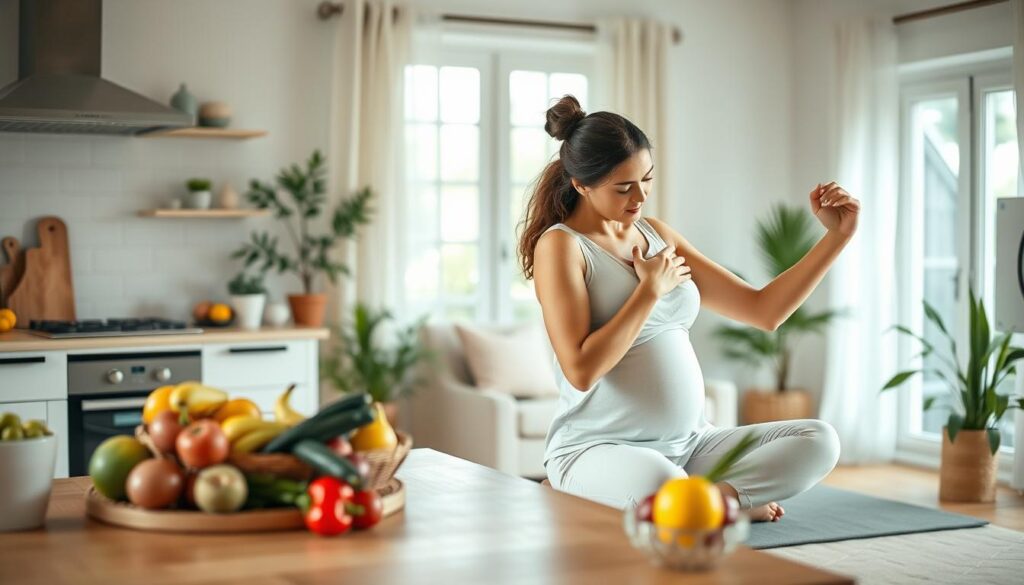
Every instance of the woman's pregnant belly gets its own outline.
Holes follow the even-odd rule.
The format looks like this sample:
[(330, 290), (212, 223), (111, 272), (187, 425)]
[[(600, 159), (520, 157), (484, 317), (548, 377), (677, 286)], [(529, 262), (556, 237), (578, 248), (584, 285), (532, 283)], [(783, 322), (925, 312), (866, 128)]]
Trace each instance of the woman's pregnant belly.
[(595, 418), (603, 420), (605, 429), (591, 429), (609, 438), (634, 442), (676, 442), (689, 436), (703, 425), (704, 390), (703, 377), (687, 331), (681, 328), (672, 328), (659, 333), (651, 339), (631, 348), (617, 365), (603, 377), (585, 409), (597, 409), (604, 415)]

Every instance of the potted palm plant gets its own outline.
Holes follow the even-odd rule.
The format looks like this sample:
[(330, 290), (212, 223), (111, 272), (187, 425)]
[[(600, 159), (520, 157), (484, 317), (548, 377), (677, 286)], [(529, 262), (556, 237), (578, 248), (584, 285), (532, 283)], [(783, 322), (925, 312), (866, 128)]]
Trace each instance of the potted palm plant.
[[(1015, 371), (1015, 362), (1024, 358), (1024, 348), (1010, 346), (1012, 332), (996, 336), (990, 329), (983, 302), (971, 290), (969, 296), (969, 330), (966, 371), (959, 366), (956, 343), (939, 314), (928, 302), (924, 300), (924, 311), (927, 318), (949, 342), (948, 352), (944, 352), (904, 326), (896, 325), (894, 329), (919, 341), (922, 347), (919, 359), (935, 354), (942, 367), (927, 368), (946, 382), (949, 395), (942, 398), (930, 397), (922, 404), (925, 410), (940, 406), (950, 409), (950, 413), (942, 432), (939, 500), (959, 502), (993, 502), (995, 497), (997, 461), (996, 456), (1001, 440), (998, 424), (1009, 408), (1024, 408), (1024, 398), (997, 393), (998, 386)], [(899, 387), (924, 368), (900, 371), (886, 383), (882, 391)]]
[(322, 362), (322, 374), (341, 393), (363, 392), (368, 393), (375, 403), (382, 404), (390, 423), (394, 425), (397, 415), (397, 400), (414, 390), (420, 381), (410, 376), (414, 366), (428, 355), (419, 342), (419, 331), (423, 323), (422, 319), (409, 326), (396, 331), (392, 343), (388, 344), (383, 340), (379, 327), (393, 317), (387, 310), (374, 310), (360, 303), (355, 306), (351, 320), (336, 329), (332, 338), (333, 342)]
[[(299, 325), (320, 326), (323, 322), (327, 295), (314, 292), (314, 281), (319, 272), (325, 274), (333, 284), (340, 275), (350, 274), (347, 264), (332, 258), (330, 252), (340, 240), (354, 238), (358, 226), (368, 223), (370, 212), (369, 203), (372, 193), (368, 186), (338, 204), (329, 220), (326, 232), (314, 233), (312, 224), (322, 215), (326, 202), (326, 170), (321, 153), (316, 149), (303, 167), (294, 164), (281, 170), (273, 183), (265, 183), (253, 178), (246, 198), (258, 208), (272, 210), (275, 216), (285, 224), (295, 252), (295, 257), (278, 250), (278, 239), (267, 232), (252, 232), (250, 240), (232, 254), (233, 258), (244, 258), (246, 268), (259, 262), (263, 270), (276, 269), (278, 273), (291, 272), (298, 276), (302, 284), (302, 293), (287, 296), (295, 323)], [(283, 199), (282, 194), (287, 194), (289, 201)]]
[[(748, 326), (724, 325), (717, 328), (714, 334), (723, 344), (724, 357), (747, 363), (756, 368), (768, 364), (774, 369), (775, 385), (773, 389), (748, 389), (744, 392), (741, 404), (741, 419), (747, 424), (779, 420), (806, 418), (812, 417), (810, 393), (789, 387), (790, 370), (793, 357), (793, 343), (798, 336), (811, 333), (821, 333), (831, 320), (839, 315), (840, 311), (830, 310), (812, 313), (800, 307), (774, 331), (765, 331)], [(768, 218), (757, 222), (757, 240), (766, 271), (774, 277), (789, 269), (807, 253), (815, 243), (815, 237), (809, 215), (800, 208), (779, 204), (772, 209)]]

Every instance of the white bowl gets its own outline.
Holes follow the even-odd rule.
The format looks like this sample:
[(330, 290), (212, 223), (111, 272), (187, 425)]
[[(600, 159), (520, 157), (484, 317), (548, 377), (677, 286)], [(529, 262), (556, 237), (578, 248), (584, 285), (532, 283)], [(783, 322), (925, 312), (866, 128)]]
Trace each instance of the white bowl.
[(37, 438), (14, 441), (0, 441), (0, 532), (32, 529), (41, 527), (44, 523), (55, 470), (57, 447), (57, 436), (45, 436)]

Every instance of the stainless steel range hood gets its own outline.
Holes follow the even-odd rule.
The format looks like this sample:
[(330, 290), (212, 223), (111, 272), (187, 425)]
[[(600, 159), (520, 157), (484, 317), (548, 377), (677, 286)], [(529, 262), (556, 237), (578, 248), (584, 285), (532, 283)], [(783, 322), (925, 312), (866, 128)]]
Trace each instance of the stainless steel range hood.
[(0, 90), (0, 131), (21, 132), (105, 134), (131, 135), (162, 129), (194, 125), (193, 117), (126, 89), (100, 77), (102, 0), (21, 0), (19, 8), (19, 79)]

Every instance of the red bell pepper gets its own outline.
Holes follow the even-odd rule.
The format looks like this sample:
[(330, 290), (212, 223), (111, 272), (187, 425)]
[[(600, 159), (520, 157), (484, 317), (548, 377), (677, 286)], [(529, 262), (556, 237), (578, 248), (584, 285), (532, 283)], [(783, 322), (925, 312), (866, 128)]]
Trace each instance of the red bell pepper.
[(309, 499), (309, 506), (304, 518), (307, 528), (314, 533), (325, 536), (330, 536), (344, 533), (350, 529), (353, 523), (353, 518), (348, 510), (348, 506), (352, 501), (355, 494), (354, 490), (349, 484), (333, 477), (323, 476), (310, 483), (307, 492)]
[(355, 493), (352, 503), (348, 504), (347, 509), (354, 519), (353, 523), (354, 527), (360, 529), (372, 527), (381, 520), (383, 513), (383, 504), (379, 495), (374, 490), (363, 490)]

